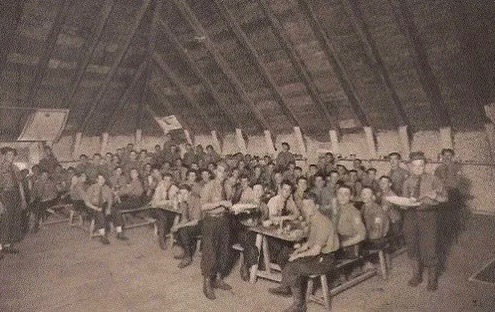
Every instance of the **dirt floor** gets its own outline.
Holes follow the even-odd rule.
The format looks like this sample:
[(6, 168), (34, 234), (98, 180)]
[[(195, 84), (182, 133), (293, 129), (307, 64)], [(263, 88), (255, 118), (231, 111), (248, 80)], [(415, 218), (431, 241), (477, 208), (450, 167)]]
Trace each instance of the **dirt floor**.
[[(262, 279), (255, 284), (243, 283), (236, 268), (227, 280), (233, 287), (232, 292), (217, 291), (217, 300), (211, 302), (203, 296), (201, 289), (201, 277), (199, 269), (199, 255), (195, 258), (192, 266), (182, 270), (177, 268), (178, 261), (173, 259), (171, 250), (163, 251), (158, 248), (152, 229), (147, 227), (132, 229), (127, 232), (131, 241), (123, 243), (111, 237), (111, 246), (103, 246), (80, 229), (68, 228), (67, 224), (45, 226), (37, 235), (30, 234), (18, 247), (22, 251), (19, 255), (5, 257), (0, 263), (0, 311), (212, 311), (280, 311), (290, 304), (290, 299), (280, 298), (270, 295), (266, 290), (276, 284)], [(469, 221), (468, 228), (451, 250), (445, 272), (440, 279), (440, 287), (436, 293), (426, 292), (424, 284), (417, 288), (406, 287), (409, 274), (406, 255), (401, 255), (393, 261), (393, 269), (387, 282), (376, 276), (334, 297), (332, 304), (333, 311), (495, 311), (495, 286), (467, 281), (470, 276), (495, 256), (495, 218), (478, 216)], [(324, 311), (323, 307), (310, 303), (307, 311)]]

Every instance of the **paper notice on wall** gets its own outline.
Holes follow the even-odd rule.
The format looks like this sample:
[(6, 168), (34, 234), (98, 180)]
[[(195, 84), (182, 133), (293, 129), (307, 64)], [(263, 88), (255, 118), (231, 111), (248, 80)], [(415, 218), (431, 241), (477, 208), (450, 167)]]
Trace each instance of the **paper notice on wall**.
[(68, 109), (36, 109), (35, 111), (31, 112), (26, 121), (23, 130), (18, 139), (18, 141), (50, 141), (52, 142), (57, 140), (61, 134), (65, 126), (69, 111)]
[(158, 123), (165, 133), (169, 132), (173, 130), (182, 129), (182, 125), (180, 123), (177, 119), (175, 115), (169, 115), (171, 116), (160, 117), (154, 116), (155, 119)]

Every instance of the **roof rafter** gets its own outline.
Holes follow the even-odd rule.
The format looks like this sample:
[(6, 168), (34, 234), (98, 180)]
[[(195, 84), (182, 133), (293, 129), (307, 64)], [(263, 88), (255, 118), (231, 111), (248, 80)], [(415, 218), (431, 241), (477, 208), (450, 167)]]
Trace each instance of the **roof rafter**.
[(129, 100), (136, 86), (141, 79), (146, 69), (147, 69), (149, 60), (144, 60), (134, 75), (133, 79), (130, 85), (126, 89), (120, 98), (119, 102), (114, 108), (112, 112), (109, 116), (108, 122), (104, 121), (107, 125), (103, 127), (103, 132), (107, 132), (113, 125), (116, 121), (118, 111), (119, 113), (123, 109)]
[(8, 58), (8, 54), (12, 48), (12, 43), (14, 40), (16, 32), (20, 24), (22, 19), (22, 15), (24, 7), (27, 1), (23, 0), (24, 1), (7, 1), (2, 4), (2, 10), (0, 10), (0, 19), (2, 26), (0, 33), (0, 41), (2, 44), (0, 47), (0, 76), (5, 66), (5, 64)]
[(160, 69), (165, 73), (168, 78), (184, 97), (189, 104), (190, 104), (193, 109), (195, 109), (200, 116), (204, 124), (206, 124), (209, 130), (215, 130), (214, 124), (213, 126), (210, 120), (211, 120), (204, 112), (201, 106), (196, 100), (190, 91), (189, 88), (182, 83), (179, 78), (168, 65), (162, 57), (155, 51), (153, 54), (153, 60), (158, 64)]
[(299, 4), (306, 12), (310, 24), (323, 50), (335, 73), (340, 83), (340, 84), (350, 103), (353, 111), (360, 123), (364, 126), (370, 126), (370, 121), (359, 98), (352, 82), (332, 42), (317, 18), (313, 9), (307, 0), (299, 0)]
[(291, 42), (278, 19), (275, 15), (269, 4), (266, 0), (258, 0), (259, 3), (265, 15), (268, 19), (276, 37), (279, 39), (281, 45), (288, 55), (293, 65), (306, 87), (311, 98), (316, 105), (317, 108), (324, 118), (330, 125), (332, 129), (338, 129), (338, 122), (336, 116), (331, 113), (322, 99), (314, 82), (307, 68), (299, 54), (294, 48)]
[(431, 107), (435, 122), (439, 122), (441, 127), (448, 127), (451, 123), (451, 119), (449, 111), (441, 92), (438, 81), (433, 73), (432, 69), (428, 61), (427, 52), (413, 18), (410, 7), (407, 1), (399, 0), (388, 0), (393, 12), (394, 17), (402, 33), (406, 39), (415, 67), (420, 79), (423, 88), (430, 102)]
[(81, 53), (77, 64), (75, 73), (70, 83), (70, 87), (67, 89), (69, 90), (63, 102), (67, 104), (70, 111), (75, 108), (76, 104), (73, 100), (75, 94), (78, 89), (84, 75), (90, 63), (95, 50), (99, 43), (102, 37), (103, 33), (108, 21), (110, 15), (114, 8), (115, 0), (106, 0), (101, 11), (101, 17), (97, 25), (95, 26), (91, 42), (89, 40), (85, 42), (85, 46), (81, 49)]
[(58, 10), (56, 16), (46, 40), (44, 44), (43, 51), (35, 71), (34, 77), (31, 81), (30, 85), (30, 89), (25, 100), (25, 105), (38, 106), (38, 104), (33, 105), (34, 100), (39, 90), (48, 67), (51, 56), (55, 48), (58, 37), (64, 25), (69, 12), (69, 7), (73, 4), (75, 0), (61, 0), (58, 6)]
[(361, 10), (357, 6), (357, 4), (350, 0), (342, 0), (343, 5), (350, 18), (354, 28), (357, 32), (359, 37), (365, 48), (365, 53), (373, 69), (380, 79), (385, 90), (392, 100), (393, 109), (399, 126), (409, 125), (409, 121), (403, 105), (395, 90), (380, 54), (366, 24), (364, 23)]
[(233, 128), (235, 128), (236, 122), (236, 117), (227, 106), (221, 98), (219, 94), (210, 81), (202, 72), (189, 55), (183, 45), (173, 33), (167, 24), (163, 19), (159, 19), (159, 23), (163, 32), (164, 32), (168, 39), (184, 61), (188, 64), (189, 67), (195, 74), (206, 88), (222, 111), (223, 111), (231, 124)]
[(213, 0), (219, 9), (227, 24), (234, 33), (243, 46), (248, 50), (249, 54), (253, 60), (262, 76), (263, 80), (267, 83), (280, 107), (285, 116), (296, 126), (300, 126), (293, 112), (288, 107), (286, 99), (282, 95), (272, 76), (269, 73), (267, 66), (263, 62), (260, 56), (239, 24), (224, 3), (220, 0)]
[(242, 83), (238, 78), (230, 66), (217, 49), (207, 34), (207, 33), (185, 0), (173, 0), (181, 13), (190, 24), (194, 31), (197, 33), (206, 36), (204, 41), (205, 46), (224, 73), (229, 79), (238, 94), (242, 100), (247, 106), (253, 114), (257, 123), (261, 126), (261, 130), (266, 130), (264, 129), (272, 130), (272, 128), (261, 113), (257, 108), (247, 93)]
[(136, 19), (130, 31), (123, 48), (120, 52), (116, 60), (113, 64), (111, 69), (107, 75), (106, 79), (95, 99), (93, 104), (82, 122), (78, 127), (78, 133), (85, 127), (88, 121), (89, 121), (102, 100), (104, 96), (111, 84), (111, 82), (125, 56), (136, 33), (140, 25), (143, 18), (149, 7), (151, 0), (144, 0), (144, 1), (140, 8)]

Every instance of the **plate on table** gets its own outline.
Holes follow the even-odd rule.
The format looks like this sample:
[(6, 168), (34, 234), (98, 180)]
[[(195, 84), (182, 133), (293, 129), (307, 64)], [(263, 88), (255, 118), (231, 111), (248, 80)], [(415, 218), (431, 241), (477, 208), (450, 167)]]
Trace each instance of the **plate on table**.
[(393, 204), (400, 206), (411, 207), (415, 207), (420, 206), (421, 203), (414, 199), (406, 197), (392, 196), (388, 196), (387, 198), (386, 196), (386, 200)]

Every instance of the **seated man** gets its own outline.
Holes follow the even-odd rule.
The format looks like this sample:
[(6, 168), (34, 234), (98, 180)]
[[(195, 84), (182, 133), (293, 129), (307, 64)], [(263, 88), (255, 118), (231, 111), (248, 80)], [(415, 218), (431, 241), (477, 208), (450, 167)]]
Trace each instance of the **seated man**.
[(344, 258), (356, 258), (359, 254), (359, 246), (358, 244), (364, 240), (366, 236), (366, 230), (362, 220), (361, 214), (355, 207), (351, 201), (352, 192), (351, 187), (342, 184), (337, 191), (337, 204), (332, 215), (332, 220), (337, 229), (341, 239), (341, 250), (339, 250), (340, 256)]
[(403, 238), (402, 231), (402, 217), (400, 212), (397, 207), (396, 207), (385, 198), (392, 196), (396, 196), (392, 189), (392, 182), (390, 177), (386, 176), (382, 176), (379, 180), (379, 184), (380, 190), (377, 194), (377, 199), (383, 210), (387, 215), (390, 221), (390, 234), (392, 239), (391, 242), (392, 247), (398, 250), (401, 246)]
[(166, 173), (160, 181), (159, 181), (154, 193), (150, 204), (153, 209), (151, 213), (156, 220), (158, 235), (158, 240), (160, 248), (164, 250), (167, 248), (165, 241), (166, 237), (169, 233), (176, 215), (174, 213), (160, 208), (163, 207), (176, 205), (176, 199), (178, 188), (172, 182), (173, 177), (170, 173)]
[(118, 203), (117, 205), (120, 210), (126, 210), (137, 209), (143, 205), (143, 195), (144, 191), (143, 184), (140, 180), (138, 170), (134, 168), (130, 170), (130, 182), (121, 188), (117, 192), (116, 190), (116, 195)]
[(179, 191), (177, 197), (179, 209), (183, 213), (179, 223), (170, 230), (176, 233), (178, 244), (180, 246), (185, 250), (181, 261), (178, 266), (181, 269), (189, 266), (192, 262), (192, 257), (195, 250), (197, 238), (201, 233), (201, 204), (199, 196), (193, 195), (191, 186), (187, 184), (183, 184), (179, 187)]
[(339, 240), (336, 228), (330, 219), (320, 213), (314, 199), (314, 195), (309, 193), (304, 197), (302, 210), (306, 220), (309, 222), (309, 233), (308, 240), (299, 247), (290, 255), (289, 262), (282, 270), (282, 279), (281, 286), (268, 290), (276, 295), (288, 296), (292, 295), (294, 302), (286, 311), (306, 311), (306, 289), (309, 276), (315, 274), (328, 274), (333, 270), (334, 264), (334, 253), (339, 249)]
[[(279, 224), (287, 220), (297, 220), (300, 216), (300, 212), (293, 199), (292, 198), (292, 191), (293, 185), (289, 180), (284, 180), (279, 194), (271, 198), (267, 204), (269, 213), (269, 220), (271, 220), (273, 224)], [(286, 264), (290, 253), (293, 247), (291, 242), (284, 241), (269, 237), (268, 240), (270, 247), (272, 257), (275, 262), (282, 267)]]
[(39, 229), (39, 224), (42, 218), (44, 218), (48, 208), (49, 208), (57, 203), (58, 194), (56, 184), (51, 180), (47, 171), (42, 171), (40, 178), (34, 183), (33, 190), (34, 199), (35, 203), (32, 207), (33, 207), (34, 223), (33, 232), (37, 232)]
[(366, 243), (368, 248), (383, 248), (383, 240), (386, 236), (388, 232), (389, 228), (389, 220), (387, 214), (383, 211), (382, 207), (375, 202), (376, 198), (373, 192), (370, 188), (363, 188), (361, 195), (364, 204), (363, 205), (362, 212), (368, 238)]
[(127, 240), (122, 231), (123, 221), (121, 214), (116, 209), (112, 209), (113, 203), (113, 194), (110, 188), (106, 183), (105, 177), (101, 174), (98, 174), (96, 183), (92, 184), (87, 190), (85, 196), (85, 205), (92, 210), (95, 221), (95, 227), (98, 231), (100, 235), (100, 240), (102, 244), (107, 245), (110, 243), (106, 235), (106, 229), (108, 222), (113, 221), (117, 234), (117, 239), (122, 240)]

